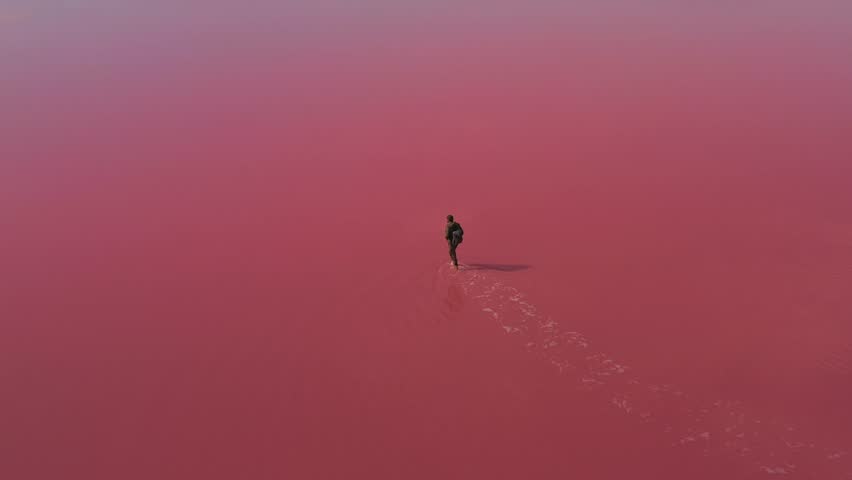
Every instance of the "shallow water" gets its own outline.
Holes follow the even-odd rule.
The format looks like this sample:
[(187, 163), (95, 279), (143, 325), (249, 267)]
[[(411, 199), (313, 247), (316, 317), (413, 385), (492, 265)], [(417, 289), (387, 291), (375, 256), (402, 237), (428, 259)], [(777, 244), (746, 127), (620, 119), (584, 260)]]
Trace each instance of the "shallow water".
[[(850, 296), (852, 280), (852, 61), (852, 9), (839, 1), (687, 6), (670, 3), (442, 2), (201, 2), (11, 1), (0, 6), (0, 287), (0, 466), (16, 479), (99, 478), (656, 478), (848, 478), (852, 471)], [(461, 272), (450, 271), (440, 234), (448, 212), (465, 226)]]

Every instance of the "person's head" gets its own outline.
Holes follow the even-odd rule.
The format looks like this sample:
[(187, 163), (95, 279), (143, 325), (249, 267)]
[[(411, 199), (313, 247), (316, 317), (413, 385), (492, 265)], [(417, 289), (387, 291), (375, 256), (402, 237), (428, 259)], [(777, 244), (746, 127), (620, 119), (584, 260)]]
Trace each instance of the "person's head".
[(454, 220), (454, 216), (452, 215), (447, 215), (447, 217), (446, 218), (448, 222), (453, 222)]

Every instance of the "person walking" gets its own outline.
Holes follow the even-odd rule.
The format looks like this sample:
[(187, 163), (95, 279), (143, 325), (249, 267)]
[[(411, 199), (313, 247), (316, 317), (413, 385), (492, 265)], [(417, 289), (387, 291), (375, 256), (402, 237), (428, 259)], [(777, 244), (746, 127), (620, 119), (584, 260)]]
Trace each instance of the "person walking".
[(447, 215), (446, 219), (447, 223), (445, 229), (444, 235), (449, 247), (449, 253), (453, 266), (457, 271), (459, 267), (456, 250), (463, 240), (464, 231), (459, 223), (455, 222), (453, 215)]

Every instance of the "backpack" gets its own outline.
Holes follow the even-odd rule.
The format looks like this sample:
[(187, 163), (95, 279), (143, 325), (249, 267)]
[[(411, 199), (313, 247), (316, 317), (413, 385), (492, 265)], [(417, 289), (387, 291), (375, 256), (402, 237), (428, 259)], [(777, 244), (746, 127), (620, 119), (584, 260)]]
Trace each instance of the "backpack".
[(457, 224), (457, 228), (456, 229), (452, 231), (452, 243), (457, 246), (463, 242), (463, 230), (462, 230), (460, 225)]

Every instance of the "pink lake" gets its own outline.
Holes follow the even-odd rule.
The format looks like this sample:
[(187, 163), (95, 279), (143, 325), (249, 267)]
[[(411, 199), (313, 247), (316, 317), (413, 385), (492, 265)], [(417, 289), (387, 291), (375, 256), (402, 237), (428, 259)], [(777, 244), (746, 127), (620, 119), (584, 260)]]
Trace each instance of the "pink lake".
[[(202, 1), (11, 0), (0, 5), (0, 475), (14, 480), (327, 479), (852, 479), (852, 113), (852, 6), (832, 0), (735, 3), (491, 1)], [(450, 271), (442, 230), (449, 212), (465, 227), (461, 272)]]

